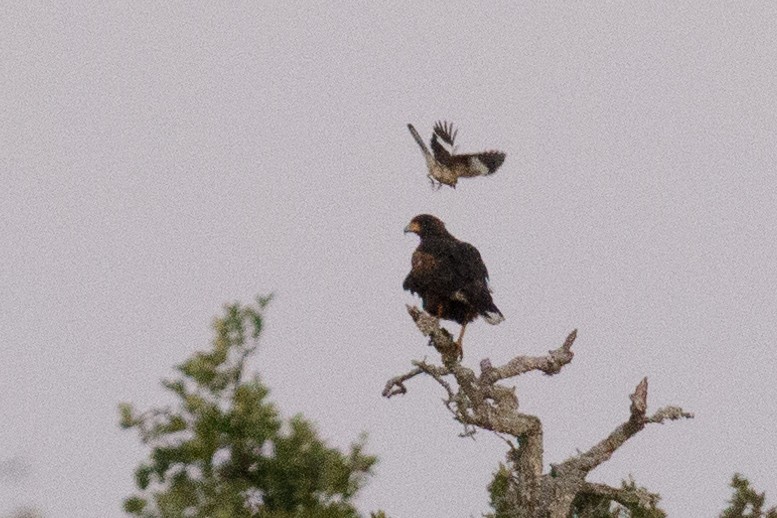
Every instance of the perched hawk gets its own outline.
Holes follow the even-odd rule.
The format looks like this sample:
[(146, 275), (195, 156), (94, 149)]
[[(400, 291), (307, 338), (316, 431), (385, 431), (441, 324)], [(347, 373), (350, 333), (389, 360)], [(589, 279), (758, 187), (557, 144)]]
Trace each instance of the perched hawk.
[(457, 181), (459, 177), (472, 177), (492, 174), (501, 166), (505, 159), (505, 153), (497, 151), (488, 151), (472, 154), (455, 154), (455, 148), (454, 143), (458, 130), (454, 130), (452, 124), (438, 121), (435, 125), (431, 141), (431, 153), (412, 124), (408, 124), (408, 128), (424, 154), (428, 169), (428, 176), (434, 186), (436, 180), (438, 187), (445, 184), (455, 188)]
[(424, 310), (436, 317), (457, 322), (462, 326), (460, 334), (456, 342), (460, 358), (463, 356), (461, 345), (466, 325), (480, 315), (490, 324), (495, 325), (503, 321), (504, 317), (493, 301), (488, 284), (488, 272), (477, 249), (470, 244), (458, 240), (447, 231), (443, 222), (434, 216), (424, 214), (414, 217), (403, 231), (419, 234), (420, 244), (412, 255), (411, 270), (404, 281), (403, 288), (421, 296)]

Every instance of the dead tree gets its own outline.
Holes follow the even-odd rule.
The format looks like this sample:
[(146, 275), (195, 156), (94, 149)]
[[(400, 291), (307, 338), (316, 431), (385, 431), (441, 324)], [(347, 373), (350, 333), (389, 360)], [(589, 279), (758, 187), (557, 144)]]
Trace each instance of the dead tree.
[(439, 320), (416, 307), (408, 306), (408, 310), (420, 331), (441, 354), (442, 365), (413, 360), (414, 369), (387, 382), (383, 394), (387, 398), (408, 392), (404, 383), (417, 375), (429, 375), (447, 392), (446, 406), (465, 429), (464, 435), (471, 435), (479, 428), (514, 437), (507, 455), (507, 465), (510, 471), (502, 514), (523, 518), (569, 518), (574, 504), (582, 499), (614, 501), (627, 506), (637, 504), (646, 507), (654, 506), (657, 496), (633, 485), (616, 488), (586, 481), (587, 474), (612, 456), (619, 447), (648, 424), (694, 417), (677, 406), (667, 406), (647, 416), (647, 378), (642, 379), (631, 396), (630, 414), (627, 420), (617, 427), (605, 438), (588, 450), (551, 467), (549, 473), (543, 473), (543, 426), (538, 417), (520, 412), (515, 389), (499, 382), (532, 371), (540, 371), (548, 375), (556, 374), (573, 359), (572, 347), (578, 331), (572, 331), (560, 347), (541, 357), (518, 356), (501, 366), (493, 367), (488, 359), (481, 361), (479, 374), (459, 363), (452, 335), (439, 326)]

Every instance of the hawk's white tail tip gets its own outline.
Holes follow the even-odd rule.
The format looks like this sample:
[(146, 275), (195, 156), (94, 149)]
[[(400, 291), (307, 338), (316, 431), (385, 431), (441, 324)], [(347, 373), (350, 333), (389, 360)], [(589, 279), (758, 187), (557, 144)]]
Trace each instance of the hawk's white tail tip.
[(491, 325), (496, 325), (500, 323), (505, 320), (505, 317), (499, 312), (490, 311), (486, 311), (483, 315), (484, 319)]

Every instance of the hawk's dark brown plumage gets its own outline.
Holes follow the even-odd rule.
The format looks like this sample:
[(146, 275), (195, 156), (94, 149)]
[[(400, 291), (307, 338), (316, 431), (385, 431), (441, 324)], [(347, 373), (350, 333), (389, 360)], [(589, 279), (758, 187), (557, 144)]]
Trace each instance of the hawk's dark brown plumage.
[(434, 127), (434, 131), (430, 142), (431, 152), (411, 123), (408, 128), (421, 149), (426, 160), (428, 171), (428, 176), (432, 182), (436, 182), (440, 185), (445, 184), (455, 188), (459, 177), (470, 177), (493, 174), (502, 164), (506, 157), (505, 153), (498, 151), (488, 151), (472, 154), (455, 154), (455, 140), (458, 130), (454, 130), (452, 124), (438, 121)]
[(413, 253), (411, 271), (404, 280), (403, 288), (422, 297), (424, 310), (436, 317), (457, 322), (463, 326), (457, 342), (459, 348), (467, 324), (481, 315), (489, 324), (497, 324), (505, 319), (494, 303), (488, 285), (488, 272), (478, 250), (470, 244), (458, 240), (447, 231), (443, 222), (434, 216), (423, 214), (413, 218), (404, 231), (417, 233), (422, 241)]

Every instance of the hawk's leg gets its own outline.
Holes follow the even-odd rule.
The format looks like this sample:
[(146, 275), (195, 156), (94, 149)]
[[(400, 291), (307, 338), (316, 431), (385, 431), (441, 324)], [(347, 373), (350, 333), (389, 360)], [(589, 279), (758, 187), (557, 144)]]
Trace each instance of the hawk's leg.
[(462, 341), (465, 331), (467, 324), (463, 324), (458, 338), (455, 343), (456, 348), (458, 352), (459, 360), (463, 359), (463, 352)]

